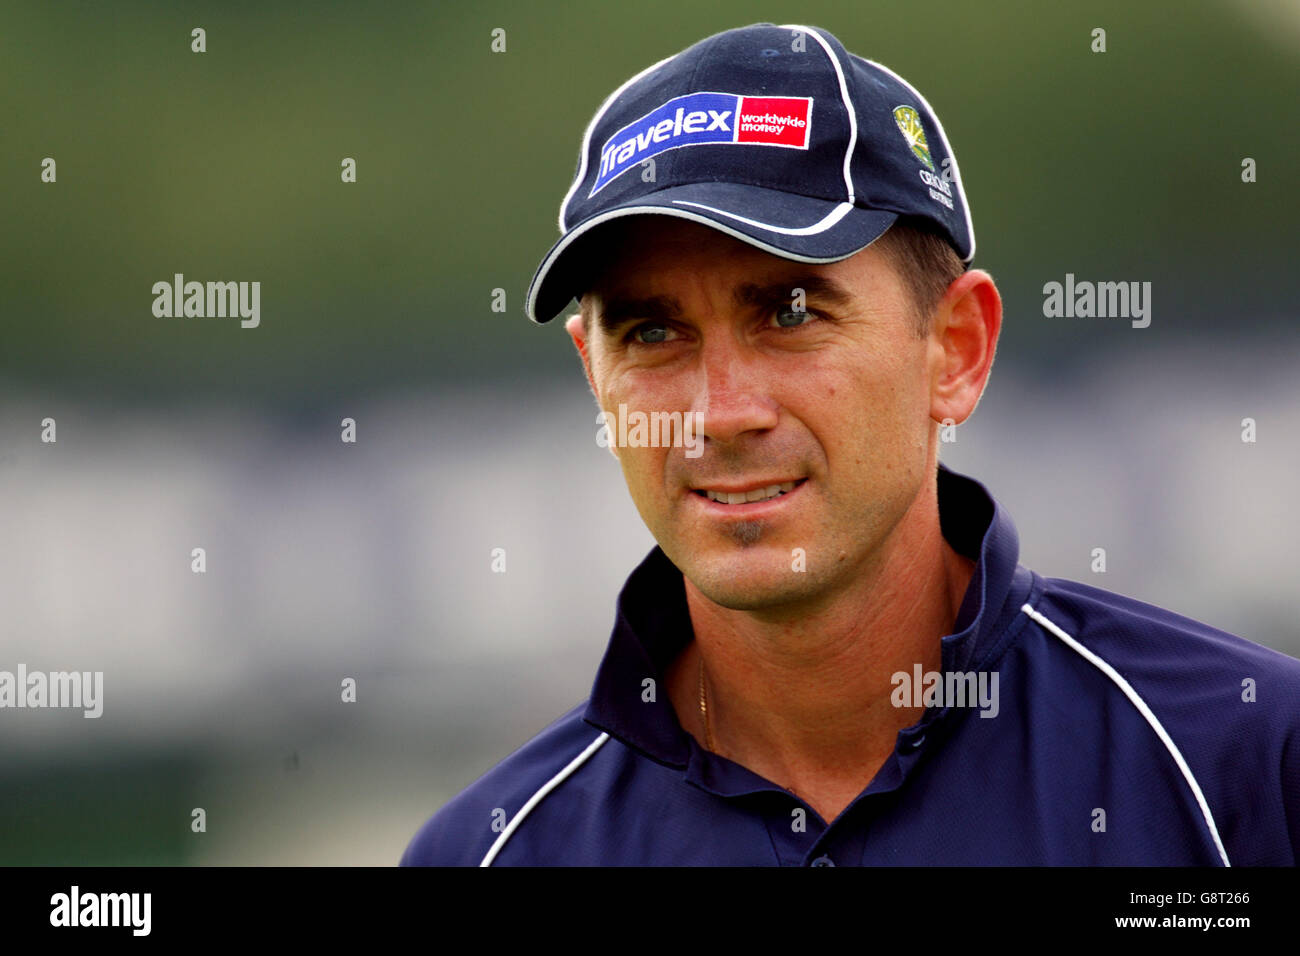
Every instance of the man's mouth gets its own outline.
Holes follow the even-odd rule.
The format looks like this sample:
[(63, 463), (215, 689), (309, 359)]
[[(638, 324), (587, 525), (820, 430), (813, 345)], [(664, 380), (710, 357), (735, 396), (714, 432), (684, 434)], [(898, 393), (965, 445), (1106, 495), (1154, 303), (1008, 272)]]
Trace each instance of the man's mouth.
[(729, 490), (714, 488), (700, 488), (692, 489), (695, 494), (721, 504), (734, 505), (765, 501), (778, 497), (791, 491), (807, 479), (799, 479), (772, 483), (734, 490)]

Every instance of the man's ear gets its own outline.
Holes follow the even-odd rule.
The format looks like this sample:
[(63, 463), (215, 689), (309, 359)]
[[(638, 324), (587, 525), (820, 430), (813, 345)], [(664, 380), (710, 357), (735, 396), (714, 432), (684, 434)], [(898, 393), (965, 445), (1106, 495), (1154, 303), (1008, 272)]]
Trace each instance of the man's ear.
[(599, 399), (591, 370), (589, 346), (583, 324), (581, 313), (575, 313), (568, 318), (565, 323), (565, 328), (571, 338), (580, 357), (593, 396)]
[[(600, 408), (600, 399), (591, 370), (590, 347), (584, 328), (582, 316), (579, 312), (571, 316), (565, 321), (565, 328), (573, 341), (581, 359), (591, 392)], [(612, 442), (607, 446), (614, 459), (619, 460), (616, 443)], [(606, 422), (610, 419), (613, 413), (607, 413)]]
[(948, 418), (961, 425), (972, 414), (985, 388), (994, 358), (1002, 320), (1002, 302), (992, 277), (984, 270), (970, 269), (952, 283), (937, 307), (930, 339), (931, 371), (931, 418), (938, 423)]

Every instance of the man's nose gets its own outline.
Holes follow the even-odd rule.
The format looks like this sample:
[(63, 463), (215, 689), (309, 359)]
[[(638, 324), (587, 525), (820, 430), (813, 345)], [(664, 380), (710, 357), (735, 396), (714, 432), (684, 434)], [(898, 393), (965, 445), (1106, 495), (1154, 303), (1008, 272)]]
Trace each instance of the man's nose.
[(703, 414), (701, 434), (711, 440), (726, 443), (749, 431), (769, 429), (777, 425), (780, 409), (770, 394), (770, 381), (760, 360), (742, 354), (730, 337), (716, 337), (701, 347), (698, 361), (696, 393), (692, 411)]

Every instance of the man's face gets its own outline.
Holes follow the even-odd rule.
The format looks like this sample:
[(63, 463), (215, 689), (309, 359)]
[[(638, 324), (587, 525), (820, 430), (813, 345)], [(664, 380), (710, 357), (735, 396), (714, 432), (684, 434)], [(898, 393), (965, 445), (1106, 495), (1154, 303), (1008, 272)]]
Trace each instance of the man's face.
[[(706, 597), (725, 607), (783, 614), (826, 602), (871, 567), (885, 541), (924, 486), (934, 439), (930, 385), (937, 346), (914, 336), (910, 297), (889, 256), (872, 246), (837, 264), (810, 265), (778, 258), (704, 226), (664, 215), (632, 219), (602, 276), (582, 300), (593, 318), (588, 342), (575, 318), (569, 322), (601, 408), (606, 411), (702, 413), (703, 452), (692, 458), (684, 447), (617, 447), (617, 456), (639, 514), (667, 556)], [(737, 493), (793, 483), (793, 489), (773, 498), (737, 504), (709, 500), (708, 491)], [(792, 307), (798, 289), (805, 290), (805, 312)]]

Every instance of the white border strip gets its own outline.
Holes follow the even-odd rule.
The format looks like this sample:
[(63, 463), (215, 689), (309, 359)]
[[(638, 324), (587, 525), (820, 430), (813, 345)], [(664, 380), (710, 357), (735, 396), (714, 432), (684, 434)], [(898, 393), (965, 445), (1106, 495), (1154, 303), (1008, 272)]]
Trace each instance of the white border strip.
[(1231, 866), (1207, 802), (1200, 787), (1179, 750), (1158, 719), (1129, 683), (1107, 662), (1083, 646), (1049, 619), (1025, 603), (1021, 610), (1103, 672), (1119, 687), (1147, 721), (1174, 759), (1196, 800), (1225, 867)]
[(504, 845), (535, 806), (578, 768), (609, 739), (609, 734), (602, 732), (585, 750), (571, 761), (566, 767), (553, 777), (526, 802), (498, 837), (480, 864), (480, 867), (489, 867)]

